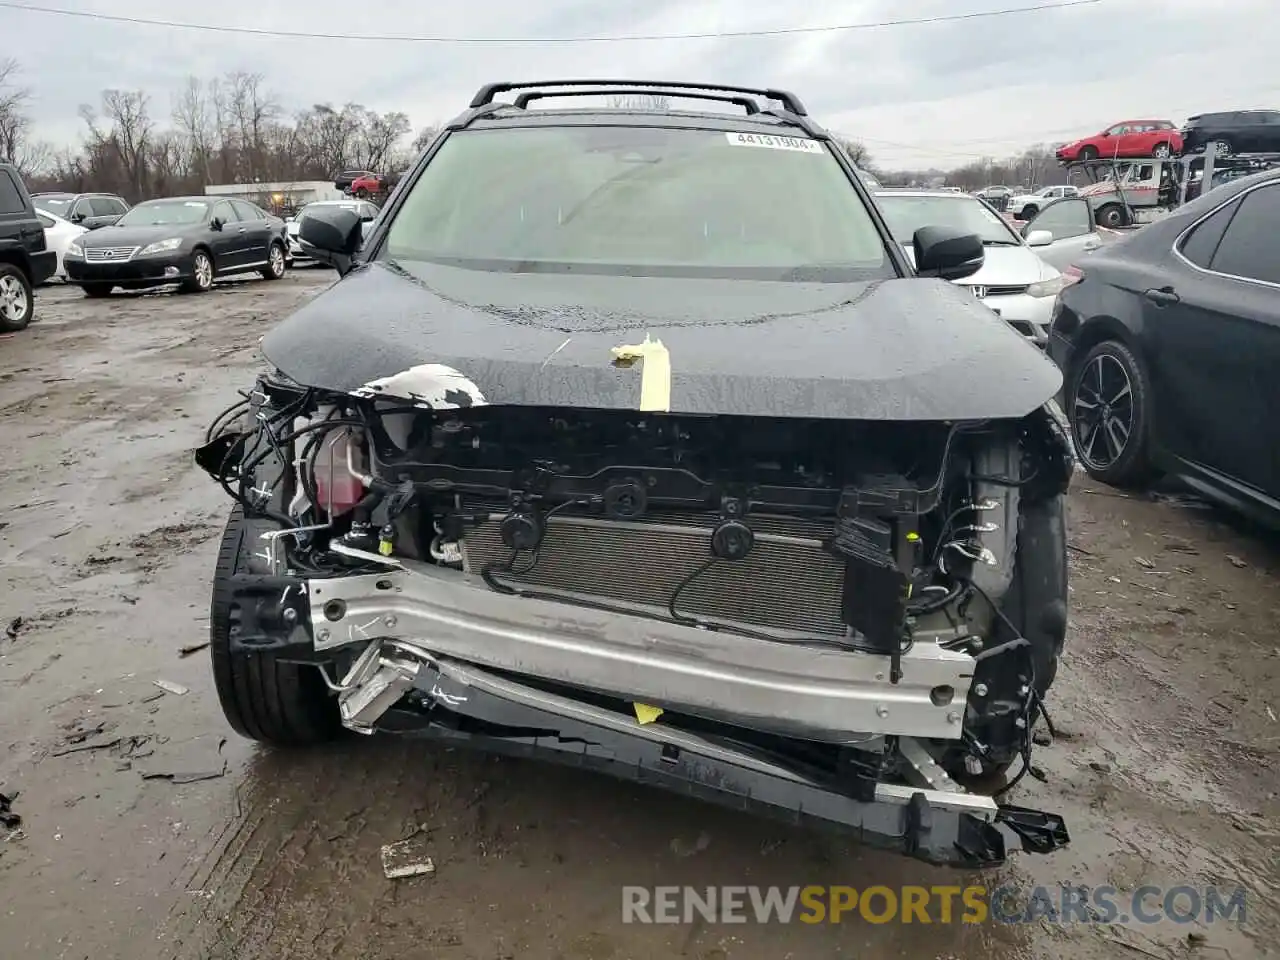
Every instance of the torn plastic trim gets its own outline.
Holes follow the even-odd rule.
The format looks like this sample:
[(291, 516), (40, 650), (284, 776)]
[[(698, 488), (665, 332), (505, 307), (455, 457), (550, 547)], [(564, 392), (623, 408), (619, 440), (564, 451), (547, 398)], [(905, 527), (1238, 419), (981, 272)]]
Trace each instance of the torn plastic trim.
[(792, 822), (853, 830), (861, 841), (932, 863), (972, 868), (999, 866), (1012, 851), (1047, 853), (1070, 841), (1060, 817), (1020, 808), (998, 806), (991, 797), (954, 790), (935, 790), (880, 782), (872, 800), (858, 800), (771, 761), (659, 724), (640, 725), (626, 716), (499, 677), (468, 664), (437, 658), (420, 672), (414, 684), (427, 710), (394, 710), (385, 715), (379, 729), (430, 737), (498, 753), (525, 756), (594, 769), (623, 779), (647, 783), (723, 805)]
[(920, 632), (902, 659), (902, 681), (889, 684), (890, 657), (836, 648), (766, 640), (532, 598), (497, 594), (463, 573), (405, 559), (386, 573), (310, 580), (311, 624), (317, 652), (383, 637), (407, 641), (435, 656), (452, 657), (495, 670), (532, 676), (780, 734), (832, 742), (850, 742), (874, 733), (958, 740), (975, 664), (968, 654), (940, 646), (934, 631)]

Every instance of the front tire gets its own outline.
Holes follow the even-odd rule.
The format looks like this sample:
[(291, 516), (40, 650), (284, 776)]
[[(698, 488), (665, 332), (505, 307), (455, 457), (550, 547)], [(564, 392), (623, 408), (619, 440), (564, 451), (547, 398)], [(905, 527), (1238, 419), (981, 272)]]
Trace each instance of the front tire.
[(1067, 412), (1074, 448), (1082, 466), (1091, 477), (1109, 485), (1122, 488), (1140, 487), (1150, 480), (1153, 473), (1149, 457), (1149, 425), (1152, 418), (1150, 381), (1144, 363), (1126, 344), (1117, 340), (1108, 340), (1095, 345), (1072, 370), (1067, 398)]
[(192, 256), (190, 277), (182, 285), (182, 291), (192, 293), (202, 293), (212, 289), (214, 277), (214, 265), (210, 254), (202, 249), (197, 249)]
[(8, 263), (0, 263), (0, 332), (16, 332), (27, 328), (34, 315), (34, 295), (32, 286), (25, 273), (18, 266)]
[(265, 280), (277, 280), (283, 278), (287, 267), (284, 249), (281, 244), (273, 242), (269, 249), (267, 266), (262, 268), (261, 274)]
[(1170, 144), (1166, 143), (1160, 143), (1155, 145), (1152, 151), (1152, 157), (1159, 159), (1167, 159), (1172, 157), (1172, 150)]
[(1122, 205), (1112, 203), (1103, 206), (1097, 213), (1097, 221), (1099, 225), (1111, 229), (1117, 229), (1127, 225), (1128, 218)]
[(1029, 204), (1023, 208), (1018, 218), (1024, 221), (1029, 221), (1038, 214), (1039, 208), (1033, 204)]
[(232, 649), (232, 639), (239, 620), (234, 582), (237, 573), (248, 573), (258, 532), (244, 517), (241, 506), (235, 505), (228, 519), (215, 566), (210, 614), (210, 651), (216, 691), (227, 721), (238, 734), (257, 741), (283, 747), (302, 747), (330, 741), (342, 732), (337, 708), (315, 667), (279, 661), (270, 651), (239, 652)]
[(1079, 153), (1079, 159), (1086, 162), (1096, 160), (1099, 156), (1098, 151), (1094, 146), (1084, 146)]

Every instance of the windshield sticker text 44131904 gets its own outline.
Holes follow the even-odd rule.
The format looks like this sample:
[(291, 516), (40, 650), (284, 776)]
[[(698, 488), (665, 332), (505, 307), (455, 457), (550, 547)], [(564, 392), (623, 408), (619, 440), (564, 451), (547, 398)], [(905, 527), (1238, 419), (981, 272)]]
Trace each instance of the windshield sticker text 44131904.
[(726, 132), (726, 137), (732, 145), (787, 150), (815, 154), (820, 154), (824, 152), (820, 142), (811, 139), (757, 134)]

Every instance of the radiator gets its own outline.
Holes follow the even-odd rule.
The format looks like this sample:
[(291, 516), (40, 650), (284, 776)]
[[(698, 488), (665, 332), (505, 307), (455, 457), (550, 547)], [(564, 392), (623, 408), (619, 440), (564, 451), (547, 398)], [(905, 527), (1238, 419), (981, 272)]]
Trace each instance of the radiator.
[[(655, 512), (639, 522), (622, 522), (568, 515), (550, 517), (535, 564), (527, 553), (517, 558), (514, 573), (493, 572), (502, 584), (551, 590), (666, 611), (669, 599), (682, 580), (710, 558), (710, 543), (716, 517)], [(756, 536), (753, 549), (742, 561), (717, 561), (680, 592), (677, 613), (707, 620), (736, 623), (785, 634), (843, 637), (848, 633), (839, 615), (844, 578), (844, 562), (822, 550), (821, 540), (831, 534), (831, 523), (752, 515), (748, 521)], [(499, 536), (500, 514), (493, 514), (489, 521), (467, 530), (462, 545), (465, 571), (476, 575), (488, 564), (505, 567), (512, 555)]]

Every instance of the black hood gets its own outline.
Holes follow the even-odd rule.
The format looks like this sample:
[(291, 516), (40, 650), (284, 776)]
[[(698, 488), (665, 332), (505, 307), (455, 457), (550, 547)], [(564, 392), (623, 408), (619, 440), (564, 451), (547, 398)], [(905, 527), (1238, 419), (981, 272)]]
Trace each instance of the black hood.
[(145, 225), (127, 226), (111, 225), (98, 228), (84, 235), (78, 241), (82, 247), (94, 248), (109, 247), (141, 246), (172, 238), (186, 238), (194, 231), (201, 229), (200, 225)]
[(671, 413), (890, 420), (968, 420), (1022, 417), (1050, 399), (1061, 388), (1061, 373), (1048, 358), (963, 289), (946, 281), (911, 278), (846, 284), (490, 272), (414, 263), (412, 273), (378, 262), (358, 268), (268, 333), (261, 344), (268, 362), (301, 385), (362, 395), (367, 384), (428, 364), (453, 368), (491, 404), (639, 409), (642, 369), (614, 367), (612, 349), (653, 338), (668, 348)]

